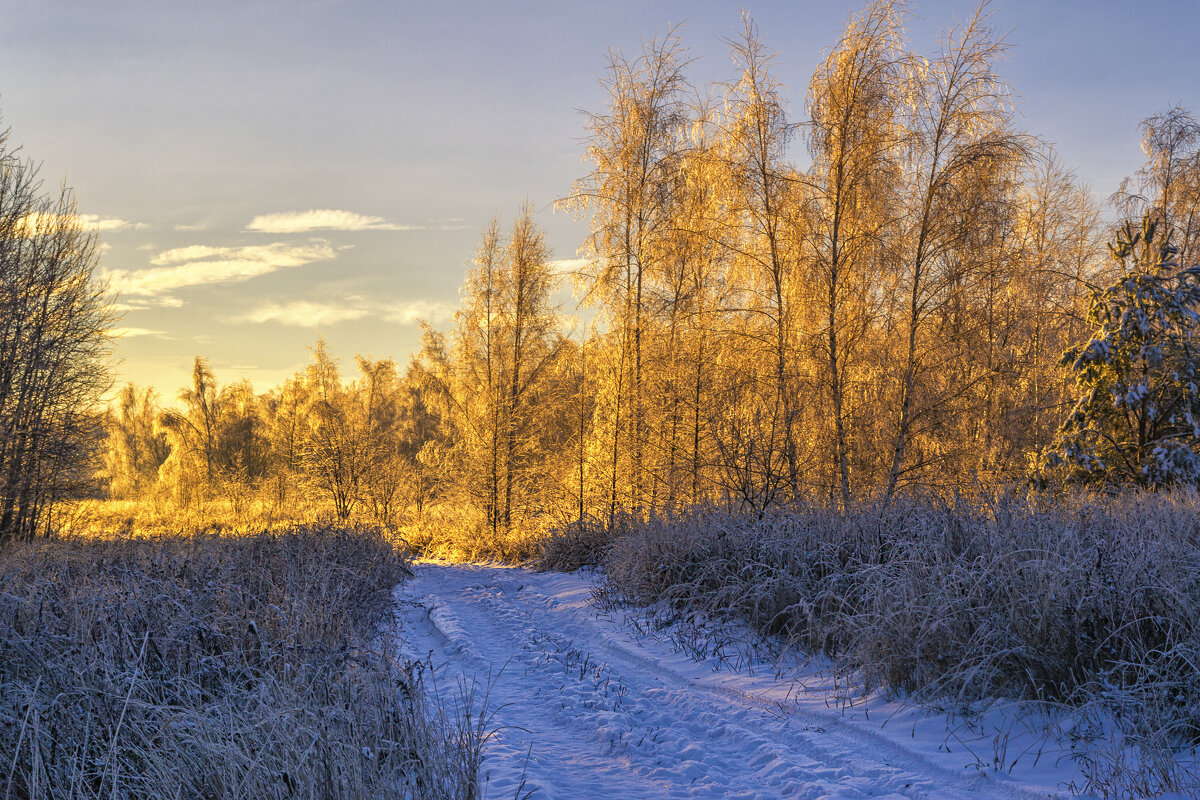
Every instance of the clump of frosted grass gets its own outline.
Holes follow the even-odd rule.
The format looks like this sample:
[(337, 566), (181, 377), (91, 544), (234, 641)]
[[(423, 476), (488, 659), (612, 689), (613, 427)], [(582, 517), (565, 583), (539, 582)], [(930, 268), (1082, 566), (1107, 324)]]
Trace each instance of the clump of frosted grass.
[(487, 734), (468, 704), (454, 710), (431, 700), (424, 684), (428, 671), (420, 664), (395, 661), (391, 591), (407, 574), (407, 554), (380, 530), (299, 527), (238, 537), (205, 535), (116, 540), (65, 540), (10, 547), (0, 555), (0, 796), (14, 798), (475, 798), (480, 751)]
[(1051, 505), (1029, 497), (986, 501), (898, 500), (887, 506), (865, 505), (843, 513), (825, 508), (803, 508), (757, 520), (709, 509), (623, 528), (605, 553), (602, 600), (643, 605), (661, 603), (743, 621), (806, 651), (824, 652), (863, 685), (966, 708), (992, 697), (1014, 698), (1070, 709), (1076, 717), (1113, 721), (1109, 750), (1091, 750), (1086, 762), (1091, 791), (1116, 794), (1200, 788), (1197, 778), (1179, 766), (1173, 754), (1200, 741), (1200, 503), (1192, 493), (1063, 499)]

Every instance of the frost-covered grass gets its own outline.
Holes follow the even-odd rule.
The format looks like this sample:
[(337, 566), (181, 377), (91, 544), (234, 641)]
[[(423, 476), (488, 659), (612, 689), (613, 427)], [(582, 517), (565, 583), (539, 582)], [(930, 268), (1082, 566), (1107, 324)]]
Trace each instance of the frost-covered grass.
[[(711, 511), (637, 524), (625, 521), (600, 553), (605, 573), (601, 599), (620, 604), (659, 604), (741, 621), (807, 652), (824, 652), (866, 689), (878, 688), (964, 709), (998, 698), (1019, 699), (1070, 710), (1076, 736), (1104, 741), (1101, 746), (1081, 748), (1095, 791), (1134, 794), (1200, 788), (1200, 783), (1173, 756), (1200, 741), (1200, 504), (1195, 495), (1163, 494), (1062, 502), (1043, 508), (1017, 498), (988, 503), (905, 501), (841, 513), (826, 509), (799, 510), (760, 520)], [(546, 554), (582, 552), (584, 531), (569, 531)]]
[(611, 527), (605, 525), (601, 520), (586, 518), (564, 524), (553, 529), (538, 540), (536, 552), (530, 562), (531, 566), (540, 571), (572, 572), (584, 567), (597, 566), (603, 564), (613, 543), (627, 537), (632, 520), (623, 516), (614, 519)]
[(420, 664), (398, 664), (387, 629), (393, 620), (392, 589), (407, 576), (407, 553), (377, 529), (294, 528), (237, 537), (206, 535), (113, 539), (71, 539), (9, 547), (0, 557), (0, 796), (50, 798), (382, 798), (475, 798), (480, 750), (487, 734), (469, 707), (459, 715), (427, 700)]

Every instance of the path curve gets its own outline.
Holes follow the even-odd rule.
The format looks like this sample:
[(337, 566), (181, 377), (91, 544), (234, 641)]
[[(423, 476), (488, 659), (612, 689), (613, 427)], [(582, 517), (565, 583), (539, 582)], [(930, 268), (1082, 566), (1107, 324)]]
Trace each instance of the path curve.
[(914, 751), (866, 725), (847, 720), (837, 710), (779, 702), (795, 689), (784, 680), (713, 671), (677, 655), (666, 643), (641, 641), (619, 620), (598, 612), (591, 602), (591, 582), (579, 575), (537, 574), (520, 568), (420, 563), (415, 578), (396, 590), (402, 610), (402, 649), (407, 657), (433, 663), (439, 692), (451, 701), (474, 679), (480, 696), (486, 691), (496, 735), (488, 746), (482, 772), (488, 799), (514, 798), (522, 779), (533, 800), (589, 798), (726, 798), (745, 800), (772, 798), (971, 798), (1013, 800), (1066, 796), (962, 764), (963, 758), (938, 758)]

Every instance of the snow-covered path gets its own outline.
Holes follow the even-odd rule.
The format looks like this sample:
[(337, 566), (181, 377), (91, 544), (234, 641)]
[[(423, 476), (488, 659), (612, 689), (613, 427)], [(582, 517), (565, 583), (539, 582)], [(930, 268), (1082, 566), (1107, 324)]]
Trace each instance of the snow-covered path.
[(416, 567), (417, 577), (396, 591), (404, 610), (402, 649), (409, 658), (430, 659), (437, 669), (439, 691), (448, 698), (458, 694), (459, 680), (478, 680), (481, 695), (490, 683), (489, 709), (499, 730), (485, 753), (486, 797), (501, 800), (513, 797), (523, 774), (532, 798), (866, 798), (1041, 798), (1062, 796), (1059, 770), (1042, 768), (1017, 778), (983, 767), (994, 751), (989, 739), (986, 755), (949, 737), (944, 719), (882, 724), (887, 707), (846, 714), (812, 692), (797, 692), (797, 682), (770, 674), (746, 675), (692, 661), (659, 639), (637, 638), (622, 621), (600, 612), (590, 603), (592, 582), (578, 575), (540, 574), (516, 568), (423, 563)]

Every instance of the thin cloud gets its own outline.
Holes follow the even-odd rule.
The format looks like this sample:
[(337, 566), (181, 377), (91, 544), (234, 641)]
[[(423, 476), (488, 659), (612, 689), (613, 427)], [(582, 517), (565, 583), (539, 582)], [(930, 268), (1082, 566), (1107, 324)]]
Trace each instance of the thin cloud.
[(172, 265), (217, 257), (229, 257), (254, 249), (249, 247), (219, 247), (204, 245), (190, 245), (184, 247), (169, 249), (161, 252), (150, 260), (151, 264), (158, 266)]
[(419, 300), (386, 307), (381, 315), (385, 319), (392, 322), (402, 324), (413, 324), (421, 320), (432, 323), (445, 322), (452, 318), (455, 311), (455, 306), (437, 301)]
[(183, 306), (183, 299), (165, 295), (161, 295), (150, 298), (122, 298), (122, 302), (114, 303), (113, 309), (121, 313), (153, 309), (170, 308), (179, 308)]
[(405, 325), (415, 324), (419, 319), (434, 323), (447, 321), (453, 317), (454, 306), (436, 301), (420, 300), (397, 303), (369, 301), (359, 297), (351, 297), (335, 302), (296, 301), (282, 304), (272, 303), (261, 305), (234, 320), (258, 324), (271, 322), (294, 327), (316, 328), (369, 318)]
[(306, 301), (298, 301), (284, 304), (268, 304), (255, 309), (241, 318), (242, 321), (254, 323), (276, 322), (287, 326), (315, 328), (360, 319), (370, 314), (370, 310), (360, 307), (327, 303), (317, 303)]
[(41, 212), (33, 212), (22, 217), (15, 225), (16, 234), (25, 238), (76, 226), (84, 230), (104, 233), (128, 230), (141, 230), (149, 227), (146, 223), (131, 222), (126, 220), (94, 214), (78, 214), (72, 215)]
[(127, 230), (142, 230), (149, 227), (147, 223), (132, 222), (117, 218), (105, 217), (94, 214), (83, 214), (78, 216), (79, 221), (84, 227), (101, 232), (111, 232)]
[(305, 211), (296, 211), (259, 215), (253, 218), (245, 229), (249, 231), (272, 233), (301, 233), (321, 230), (338, 231), (367, 231), (371, 230), (394, 231), (438, 230), (460, 230), (465, 226), (454, 224), (424, 225), (396, 224), (381, 217), (364, 215), (344, 210), (330, 209), (314, 209)]
[(159, 268), (139, 270), (113, 270), (107, 274), (110, 288), (123, 295), (142, 296), (158, 296), (173, 290), (206, 284), (240, 282), (282, 269), (298, 267), (314, 262), (334, 259), (337, 253), (327, 242), (315, 240), (307, 244), (295, 245), (280, 243), (259, 246), (231, 247), (191, 246), (164, 251), (150, 261)]
[(166, 335), (166, 331), (135, 327), (119, 327), (107, 330), (108, 335), (115, 338), (126, 338), (145, 337), (149, 336), (156, 337), (161, 337)]

